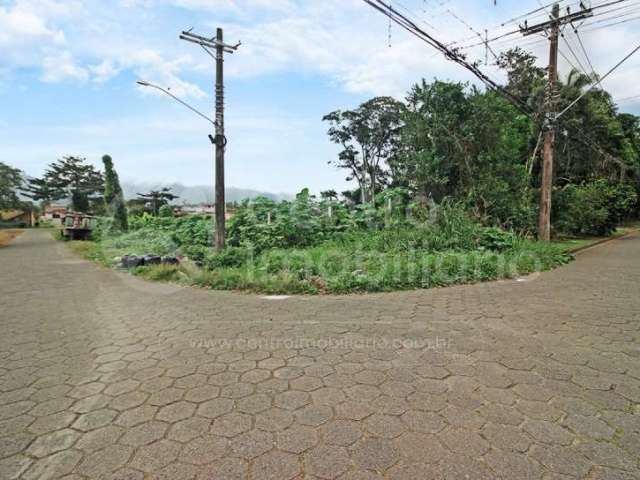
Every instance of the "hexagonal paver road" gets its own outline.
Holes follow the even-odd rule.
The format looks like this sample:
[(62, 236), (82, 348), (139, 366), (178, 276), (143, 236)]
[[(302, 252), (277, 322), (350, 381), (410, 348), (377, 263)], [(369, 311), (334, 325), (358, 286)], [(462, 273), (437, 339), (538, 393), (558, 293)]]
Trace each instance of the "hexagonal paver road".
[(588, 250), (573, 265), (525, 279), (443, 289), (363, 296), (267, 299), (252, 295), (207, 291), (150, 283), (82, 261), (43, 231), (28, 231), (0, 254), (0, 479), (172, 479), (339, 480), (400, 479), (640, 479), (640, 236), (633, 236)]

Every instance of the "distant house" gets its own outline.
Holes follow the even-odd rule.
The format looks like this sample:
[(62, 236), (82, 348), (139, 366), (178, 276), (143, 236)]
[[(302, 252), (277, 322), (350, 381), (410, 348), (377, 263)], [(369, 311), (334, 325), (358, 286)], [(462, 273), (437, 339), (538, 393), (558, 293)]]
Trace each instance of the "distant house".
[(215, 206), (207, 204), (202, 204), (198, 205), (187, 205), (181, 207), (181, 211), (186, 214), (205, 215), (211, 215), (215, 214)]
[(37, 220), (35, 213), (29, 211), (14, 209), (16, 210), (0, 210), (0, 221), (4, 224), (14, 225), (17, 227), (30, 227), (35, 225)]
[(67, 207), (58, 205), (48, 205), (44, 210), (42, 217), (45, 220), (57, 226), (61, 226), (63, 220), (66, 216), (68, 212)]
[[(179, 211), (178, 216), (185, 215), (208, 215), (212, 216), (215, 215), (215, 204), (201, 204), (199, 205), (186, 205), (179, 207)], [(235, 212), (235, 210), (225, 208), (225, 217), (227, 220), (231, 218)]]
[(58, 205), (50, 205), (45, 208), (42, 216), (46, 219), (50, 220), (54, 218), (64, 218), (67, 213), (67, 207)]

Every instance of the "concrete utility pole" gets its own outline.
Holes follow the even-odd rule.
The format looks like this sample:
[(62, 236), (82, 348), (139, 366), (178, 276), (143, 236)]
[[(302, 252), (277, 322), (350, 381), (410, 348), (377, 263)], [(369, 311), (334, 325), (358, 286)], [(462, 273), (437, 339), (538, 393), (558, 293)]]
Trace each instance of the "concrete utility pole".
[[(180, 39), (198, 44), (211, 56), (216, 60), (215, 108), (215, 137), (209, 137), (215, 146), (215, 248), (222, 251), (225, 247), (226, 230), (225, 203), (225, 190), (224, 155), (227, 142), (224, 129), (224, 53), (233, 53), (239, 48), (240, 43), (232, 46), (224, 43), (223, 38), (223, 30), (219, 27), (215, 38), (209, 38), (194, 34), (189, 31), (182, 32)], [(215, 49), (215, 54), (208, 49)]]
[(550, 42), (550, 49), (548, 73), (548, 88), (546, 104), (546, 116), (544, 126), (543, 166), (542, 171), (540, 206), (538, 226), (538, 239), (545, 241), (549, 241), (551, 237), (551, 203), (553, 184), (554, 156), (557, 113), (555, 112), (556, 102), (556, 87), (558, 76), (558, 43), (561, 26), (593, 15), (592, 9), (583, 7), (580, 12), (572, 13), (568, 10), (566, 16), (560, 18), (560, 7), (557, 2), (553, 6), (550, 20), (546, 22), (530, 27), (521, 27), (521, 31), (525, 36), (537, 33), (546, 32)]

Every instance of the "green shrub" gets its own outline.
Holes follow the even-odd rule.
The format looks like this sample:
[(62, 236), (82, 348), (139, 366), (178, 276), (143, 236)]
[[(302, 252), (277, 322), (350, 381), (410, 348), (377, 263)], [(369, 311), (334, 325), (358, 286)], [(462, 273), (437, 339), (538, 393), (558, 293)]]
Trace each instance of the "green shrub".
[(511, 232), (505, 231), (495, 227), (487, 227), (480, 230), (478, 240), (478, 246), (481, 248), (500, 252), (512, 248), (517, 241), (517, 236)]
[(222, 268), (229, 268), (240, 267), (246, 264), (253, 256), (253, 252), (249, 249), (242, 247), (228, 247), (220, 252), (212, 251), (204, 258), (204, 266), (211, 270)]
[(198, 265), (204, 265), (205, 260), (214, 250), (210, 247), (199, 245), (184, 245), (179, 249), (179, 253), (187, 257)]
[(632, 187), (628, 185), (611, 184), (605, 179), (599, 179), (594, 181), (580, 185), (569, 184), (561, 191), (556, 193), (554, 209), (554, 225), (557, 231), (568, 234), (577, 235), (610, 235), (615, 229), (616, 225), (632, 213), (636, 207), (638, 199), (636, 193)]
[(133, 216), (129, 218), (129, 226), (130, 230), (137, 230), (145, 228), (151, 228), (155, 230), (169, 230), (173, 228), (175, 224), (175, 219), (171, 218), (155, 217), (146, 212), (139, 216)]
[(160, 207), (158, 211), (158, 216), (161, 217), (165, 218), (169, 218), (173, 217), (173, 208), (169, 205), (165, 204)]
[(191, 246), (211, 246), (213, 235), (213, 223), (210, 218), (202, 216), (188, 216), (180, 218), (174, 220), (172, 226), (173, 227), (172, 238), (178, 246), (188, 245)]

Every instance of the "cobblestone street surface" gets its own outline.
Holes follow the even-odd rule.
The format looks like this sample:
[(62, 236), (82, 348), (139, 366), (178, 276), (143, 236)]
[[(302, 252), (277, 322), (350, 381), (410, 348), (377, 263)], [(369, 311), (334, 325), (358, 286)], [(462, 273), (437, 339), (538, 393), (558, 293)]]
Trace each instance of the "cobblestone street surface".
[(0, 250), (0, 479), (237, 480), (339, 479), (344, 480), (409, 479), (549, 479), (631, 480), (640, 478), (640, 236), (631, 236), (587, 251), (567, 267), (525, 279), (443, 289), (363, 296), (267, 298), (252, 295), (207, 291), (146, 282), (81, 261), (46, 231), (27, 231), (10, 246)]

